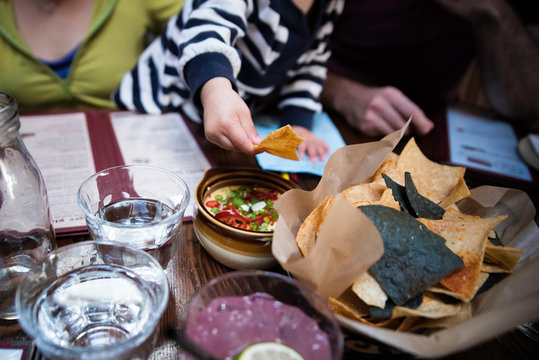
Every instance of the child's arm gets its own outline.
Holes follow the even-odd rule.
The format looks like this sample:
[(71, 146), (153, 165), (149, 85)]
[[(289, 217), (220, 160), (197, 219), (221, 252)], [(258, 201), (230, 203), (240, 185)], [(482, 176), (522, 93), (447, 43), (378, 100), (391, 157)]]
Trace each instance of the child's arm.
[(241, 98), (237, 92), (233, 90), (231, 83), (227, 78), (217, 77), (209, 80), (201, 87), (200, 97), (203, 108), (205, 134), (207, 139), (211, 142), (225, 149), (242, 152), (251, 155), (255, 154), (254, 145), (258, 144), (261, 140), (254, 126), (249, 108)]

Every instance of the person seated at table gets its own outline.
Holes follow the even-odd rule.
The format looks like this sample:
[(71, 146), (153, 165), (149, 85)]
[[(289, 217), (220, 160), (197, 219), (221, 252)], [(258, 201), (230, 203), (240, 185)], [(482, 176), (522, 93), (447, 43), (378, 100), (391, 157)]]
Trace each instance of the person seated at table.
[(459, 83), (475, 55), (490, 104), (497, 113), (514, 121), (516, 125), (528, 131), (539, 129), (539, 31), (531, 32), (539, 29), (539, 2), (523, 0), (507, 2), (503, 0), (348, 0), (342, 15), (337, 23), (330, 42), (332, 55), (328, 63), (328, 75), (321, 97), (322, 102), (342, 115), (348, 123), (368, 136), (384, 135), (401, 128), (412, 114), (411, 128), (416, 134), (425, 135), (433, 129), (434, 123), (428, 116), (438, 107), (457, 97)]
[(148, 47), (134, 69), (124, 77), (115, 98), (120, 107), (147, 113), (157, 113), (181, 110), (194, 121), (203, 121), (206, 139), (222, 148), (253, 155), (260, 139), (254, 126), (249, 106), (258, 106), (278, 91), (281, 125), (289, 124), (306, 140), (297, 147), (300, 158), (307, 154), (312, 161), (324, 160), (329, 150), (328, 145), (311, 131), (313, 115), (322, 109), (319, 96), (326, 73), (325, 63), (329, 54), (327, 46), (328, 35), (343, 7), (343, 0), (256, 0), (252, 2), (233, 0), (187, 0), (179, 16), (170, 20), (165, 33)]
[(144, 39), (149, 33), (160, 34), (170, 17), (178, 12), (182, 6), (183, 0), (150, 0), (144, 1), (114, 0), (0, 0), (0, 91), (14, 96), (23, 112), (54, 108), (68, 109), (79, 108), (114, 109), (116, 104), (110, 99), (110, 93), (117, 88), (124, 73), (133, 67), (146, 45)]

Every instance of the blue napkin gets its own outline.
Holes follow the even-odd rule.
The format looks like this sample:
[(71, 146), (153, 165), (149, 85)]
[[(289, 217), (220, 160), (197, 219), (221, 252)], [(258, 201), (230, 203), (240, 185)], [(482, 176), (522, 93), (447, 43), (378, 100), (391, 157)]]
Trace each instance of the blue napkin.
[[(325, 141), (330, 146), (330, 152), (327, 156), (324, 162), (317, 161), (316, 163), (311, 162), (309, 158), (305, 157), (299, 161), (285, 159), (266, 153), (257, 154), (256, 158), (260, 167), (265, 170), (277, 171), (295, 173), (309, 173), (322, 176), (324, 168), (328, 158), (332, 154), (338, 149), (346, 145), (338, 130), (333, 123), (327, 114), (322, 112), (315, 115), (313, 121), (313, 133)], [(273, 115), (261, 114), (254, 117), (254, 124), (261, 138), (266, 137), (270, 132), (279, 128), (280, 122), (278, 116)]]

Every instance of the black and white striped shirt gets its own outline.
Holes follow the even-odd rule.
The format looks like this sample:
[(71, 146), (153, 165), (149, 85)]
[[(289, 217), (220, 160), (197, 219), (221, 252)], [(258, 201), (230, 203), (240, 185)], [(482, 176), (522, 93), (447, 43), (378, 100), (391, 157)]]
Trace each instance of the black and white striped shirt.
[(158, 113), (181, 110), (193, 120), (200, 121), (201, 106), (198, 94), (201, 87), (207, 80), (218, 76), (228, 78), (243, 99), (249, 104), (279, 88), (279, 107), (283, 123), (301, 125), (310, 128), (313, 114), (322, 108), (318, 99), (326, 74), (326, 62), (329, 56), (328, 42), (336, 20), (344, 7), (344, 0), (315, 0), (308, 17), (304, 15), (290, 0), (186, 0), (180, 14), (170, 19), (166, 31), (145, 50), (133, 70), (125, 75), (118, 90), (114, 95), (114, 99), (121, 108), (148, 113)]

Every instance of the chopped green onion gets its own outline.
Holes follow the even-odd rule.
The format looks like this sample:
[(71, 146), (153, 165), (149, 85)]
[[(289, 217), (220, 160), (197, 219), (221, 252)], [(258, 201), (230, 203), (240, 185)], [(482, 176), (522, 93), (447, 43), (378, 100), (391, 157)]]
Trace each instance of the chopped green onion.
[(242, 199), (237, 197), (234, 197), (233, 201), (233, 205), (237, 207), (240, 207), (244, 203)]

